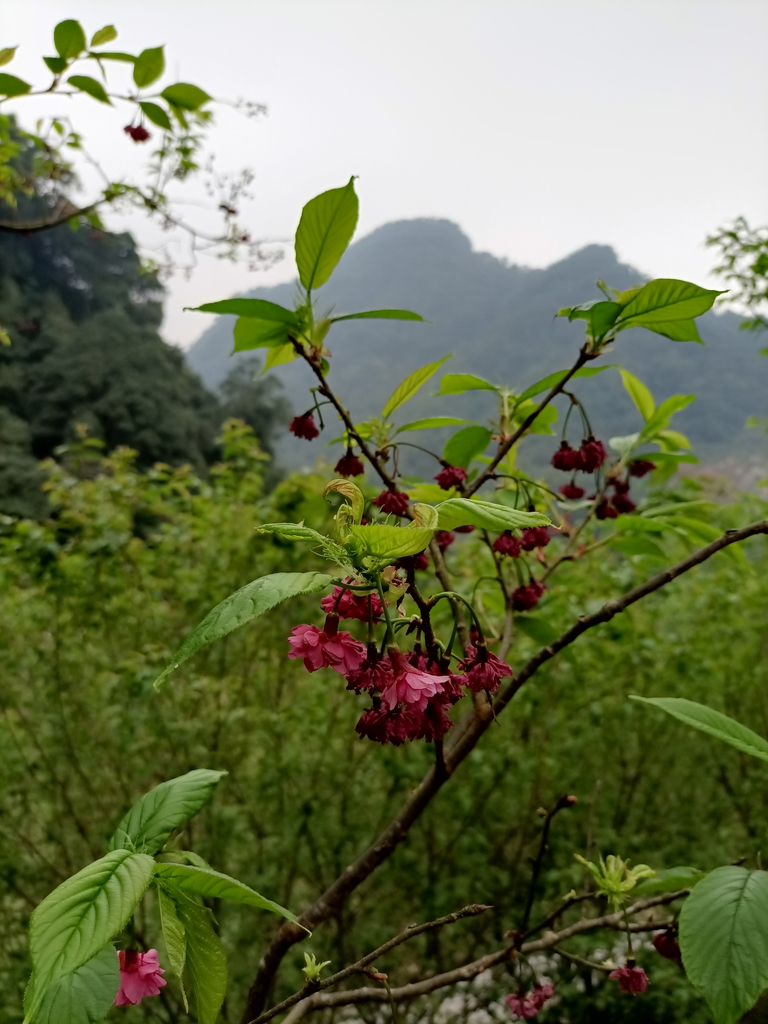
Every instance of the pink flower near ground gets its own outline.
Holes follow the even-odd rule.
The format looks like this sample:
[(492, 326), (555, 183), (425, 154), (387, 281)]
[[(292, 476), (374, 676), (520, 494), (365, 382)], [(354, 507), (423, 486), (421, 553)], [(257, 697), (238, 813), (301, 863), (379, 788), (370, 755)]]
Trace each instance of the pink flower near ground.
[(331, 635), (327, 632), (313, 625), (302, 624), (292, 630), (288, 640), (291, 649), (288, 654), (289, 659), (303, 659), (306, 671), (313, 672), (323, 667), (329, 667), (343, 675), (354, 673), (362, 666), (367, 654), (366, 646), (353, 638), (350, 634), (342, 631)]
[(508, 995), (505, 1000), (512, 1013), (519, 1018), (528, 1019), (536, 1016), (546, 1001), (554, 995), (554, 987), (550, 984), (541, 986), (537, 986), (529, 992), (523, 995)]
[(391, 651), (389, 655), (394, 672), (394, 677), (382, 694), (382, 703), (391, 710), (399, 704), (403, 703), (420, 711), (424, 711), (430, 698), (442, 693), (444, 686), (451, 683), (450, 675), (433, 675), (412, 666), (400, 651)]
[(636, 995), (644, 992), (648, 986), (649, 980), (644, 970), (635, 966), (625, 966), (610, 973), (608, 978), (617, 980), (621, 991), (629, 994)]
[(365, 595), (357, 595), (347, 589), (339, 600), (340, 587), (334, 587), (332, 594), (325, 597), (321, 600), (321, 608), (328, 614), (332, 613), (335, 605), (336, 614), (341, 618), (354, 619), (367, 622), (368, 616), (369, 600), (374, 622), (378, 621), (383, 613), (381, 601), (377, 594)]
[(120, 977), (120, 986), (115, 999), (115, 1005), (135, 1005), (140, 1003), (145, 996), (156, 996), (167, 983), (163, 978), (164, 970), (159, 967), (157, 949), (151, 949), (144, 953), (133, 950), (119, 951)]

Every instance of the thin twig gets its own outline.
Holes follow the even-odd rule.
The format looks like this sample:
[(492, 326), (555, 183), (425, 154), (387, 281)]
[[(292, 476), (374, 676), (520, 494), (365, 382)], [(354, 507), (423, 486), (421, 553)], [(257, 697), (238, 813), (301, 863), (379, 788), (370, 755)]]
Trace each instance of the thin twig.
[(539, 847), (533, 866), (532, 875), (528, 890), (526, 904), (519, 931), (522, 936), (526, 934), (535, 897), (536, 890), (546, 851), (551, 824), (555, 816), (562, 810), (573, 805), (576, 800), (564, 793), (551, 810), (547, 812), (544, 820)]

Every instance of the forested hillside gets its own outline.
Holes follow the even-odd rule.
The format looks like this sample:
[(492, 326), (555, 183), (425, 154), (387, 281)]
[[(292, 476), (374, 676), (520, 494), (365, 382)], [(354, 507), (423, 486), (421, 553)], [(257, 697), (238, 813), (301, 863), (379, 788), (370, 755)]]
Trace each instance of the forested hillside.
[[(447, 371), (468, 371), (520, 388), (548, 372), (568, 365), (583, 327), (553, 318), (558, 308), (601, 296), (594, 283), (600, 277), (613, 287), (626, 288), (644, 279), (642, 273), (620, 262), (610, 246), (591, 245), (542, 270), (506, 264), (489, 254), (473, 251), (467, 237), (450, 221), (421, 219), (388, 224), (352, 245), (320, 299), (340, 313), (369, 308), (405, 307), (423, 314), (428, 324), (357, 321), (338, 325), (331, 340), (332, 376), (336, 390), (347, 398), (354, 415), (368, 415), (380, 407), (399, 380), (418, 366), (453, 352)], [(746, 416), (765, 414), (768, 360), (758, 357), (759, 341), (753, 333), (739, 331), (740, 318), (731, 313), (705, 315), (700, 326), (706, 349), (690, 343), (674, 344), (643, 331), (627, 331), (607, 360), (622, 364), (642, 379), (659, 399), (678, 392), (698, 394), (697, 401), (676, 421), (708, 460), (747, 451), (762, 440), (745, 431)], [(611, 388), (603, 378), (579, 383), (579, 393), (587, 400), (596, 430), (605, 437), (637, 429), (636, 412), (617, 379)], [(211, 388), (216, 385), (231, 367), (233, 317), (220, 317), (188, 352), (188, 362)], [(305, 405), (309, 373), (302, 364), (275, 368), (296, 408)], [(488, 414), (482, 393), (442, 399), (444, 412), (484, 420)], [(291, 305), (295, 286), (287, 284), (254, 290), (247, 294)], [(303, 442), (291, 441), (284, 455), (291, 461), (307, 457)], [(426, 395), (409, 405), (408, 419), (422, 415), (428, 401)]]
[(275, 381), (254, 387), (249, 380), (231, 380), (224, 403), (209, 392), (186, 364), (180, 352), (164, 343), (158, 332), (162, 316), (162, 289), (154, 275), (142, 274), (132, 237), (83, 228), (74, 232), (67, 226), (27, 236), (0, 233), (0, 325), (7, 331), (11, 344), (0, 348), (0, 510), (13, 514), (39, 514), (45, 506), (38, 487), (37, 463), (76, 436), (76, 425), (82, 424), (110, 450), (121, 444), (136, 449), (141, 467), (158, 461), (174, 464), (190, 463), (200, 471), (217, 455), (215, 440), (221, 423), (229, 415), (244, 415), (246, 398), (251, 413), (248, 417), (264, 447), (269, 447), (273, 423), (288, 416)]

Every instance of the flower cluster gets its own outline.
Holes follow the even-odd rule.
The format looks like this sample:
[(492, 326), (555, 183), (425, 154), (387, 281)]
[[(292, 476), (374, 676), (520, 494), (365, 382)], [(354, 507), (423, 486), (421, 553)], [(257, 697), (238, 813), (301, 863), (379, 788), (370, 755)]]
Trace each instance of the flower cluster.
[(645, 991), (648, 985), (649, 981), (648, 977), (643, 969), (637, 967), (632, 963), (613, 971), (609, 975), (610, 979), (617, 980), (621, 991), (633, 995), (641, 994)]
[(529, 1019), (535, 1017), (545, 1004), (554, 994), (554, 987), (550, 984), (536, 986), (530, 991), (524, 994), (508, 995), (505, 1000), (511, 1012), (518, 1018)]
[(344, 477), (355, 477), (363, 475), (365, 470), (363, 462), (351, 450), (347, 450), (346, 454), (338, 461), (335, 467), (335, 472)]
[(133, 950), (119, 951), (120, 986), (115, 999), (115, 1005), (138, 1005), (144, 997), (158, 995), (160, 991), (167, 983), (163, 977), (164, 971), (159, 965), (157, 949), (151, 949), (144, 953)]
[(456, 487), (460, 487), (467, 478), (467, 474), (466, 470), (460, 467), (450, 465), (446, 465), (434, 478), (442, 490), (449, 490)]
[(314, 415), (312, 409), (304, 414), (296, 416), (289, 425), (289, 431), (293, 433), (296, 437), (311, 441), (319, 435), (319, 431), (314, 419)]
[(610, 480), (608, 485), (612, 490), (612, 494), (605, 497), (599, 502), (595, 510), (596, 517), (601, 520), (615, 518), (621, 514), (630, 514), (636, 509), (636, 505), (629, 496), (629, 479), (624, 480), (617, 478)]
[(128, 125), (124, 127), (124, 131), (135, 143), (142, 143), (148, 141), (151, 137), (151, 133), (144, 127), (140, 125), (136, 126), (132, 125)]
[(364, 711), (356, 727), (357, 733), (376, 742), (397, 745), (420, 738), (432, 743), (453, 727), (448, 711), (466, 691), (494, 693), (499, 689), (500, 680), (513, 674), (510, 666), (488, 650), (482, 638), (474, 637), (453, 673), (449, 659), (438, 651), (434, 658), (427, 655), (418, 643), (412, 651), (404, 653), (393, 643), (382, 653), (374, 642), (364, 644), (338, 628), (339, 617), (376, 623), (384, 613), (382, 602), (376, 594), (358, 595), (343, 587), (335, 587), (333, 593), (322, 599), (321, 606), (327, 614), (323, 628), (306, 624), (295, 626), (288, 637), (289, 659), (301, 659), (309, 673), (328, 667), (345, 677), (348, 690), (371, 697), (371, 706)]
[(607, 452), (602, 442), (589, 435), (582, 443), (579, 449), (572, 448), (568, 442), (563, 440), (560, 447), (553, 456), (551, 462), (554, 468), (567, 472), (583, 471), (591, 474), (601, 467), (607, 458)]
[(409, 497), (407, 493), (397, 491), (393, 489), (383, 491), (371, 502), (378, 507), (384, 513), (404, 517), (408, 511), (408, 503)]
[(528, 585), (517, 587), (512, 593), (512, 597), (513, 609), (518, 612), (531, 611), (536, 606), (543, 595), (546, 589), (543, 583), (532, 578)]

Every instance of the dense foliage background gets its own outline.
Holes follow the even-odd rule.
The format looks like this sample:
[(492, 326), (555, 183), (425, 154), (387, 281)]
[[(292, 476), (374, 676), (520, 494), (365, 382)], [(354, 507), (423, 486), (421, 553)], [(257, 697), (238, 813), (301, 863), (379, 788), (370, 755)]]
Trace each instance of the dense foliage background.
[[(45, 487), (53, 516), (41, 522), (5, 519), (0, 544), (2, 703), (0, 729), (0, 1020), (17, 1021), (27, 972), (25, 928), (31, 910), (52, 887), (100, 853), (123, 809), (151, 785), (195, 767), (223, 768), (230, 773), (210, 806), (192, 824), (183, 845), (297, 911), (368, 843), (425, 769), (432, 753), (425, 744), (384, 748), (358, 740), (353, 727), (362, 705), (329, 670), (312, 675), (286, 657), (286, 633), (297, 621), (321, 621), (315, 599), (274, 612), (189, 662), (159, 696), (150, 684), (181, 639), (212, 605), (243, 583), (263, 573), (307, 564), (306, 552), (254, 532), (260, 522), (287, 520), (322, 526), (327, 515), (319, 476), (290, 476), (265, 496), (262, 481), (267, 464), (248, 427), (231, 422), (222, 438), (224, 458), (205, 481), (188, 468), (139, 470), (126, 448), (106, 457), (92, 440), (70, 445), (62, 465), (47, 464)], [(579, 805), (558, 819), (540, 894), (545, 906), (581, 881), (572, 852), (615, 851), (660, 868), (687, 862), (705, 868), (756, 854), (765, 843), (761, 812), (768, 786), (758, 762), (628, 703), (627, 693), (683, 695), (706, 702), (766, 732), (766, 547), (761, 539), (747, 549), (748, 566), (724, 554), (583, 639), (531, 681), (393, 857), (347, 905), (342, 915), (292, 952), (283, 984), (296, 987), (305, 947), (341, 967), (412, 921), (428, 919), (471, 902), (492, 902), (494, 911), (401, 948), (384, 966), (397, 983), (496, 949), (520, 915), (539, 827), (536, 811), (567, 791), (579, 796)], [(646, 999), (633, 1001), (584, 971), (564, 972), (549, 1019), (577, 1021), (707, 1021), (707, 1015), (676, 967), (646, 948), (639, 957), (653, 977)], [(622, 558), (604, 549), (587, 562), (571, 565), (528, 629), (533, 632), (567, 621), (649, 574), (659, 563), (646, 556)], [(231, 905), (214, 907), (234, 970), (225, 1020), (236, 1021), (273, 917)], [(443, 1021), (449, 1004), (460, 1018), (472, 1011), (474, 997), (506, 1019), (491, 990), (475, 985), (454, 1005), (435, 997), (431, 1010)], [(171, 984), (158, 999), (129, 1011), (175, 1021), (185, 1014)], [(478, 554), (470, 535), (451, 548), (448, 567), (460, 576), (476, 570)], [(747, 497), (719, 515), (722, 527), (766, 514), (762, 503)], [(156, 945), (158, 928), (150, 913), (139, 923), (143, 938)], [(518, 663), (535, 642), (522, 634), (512, 655)]]

